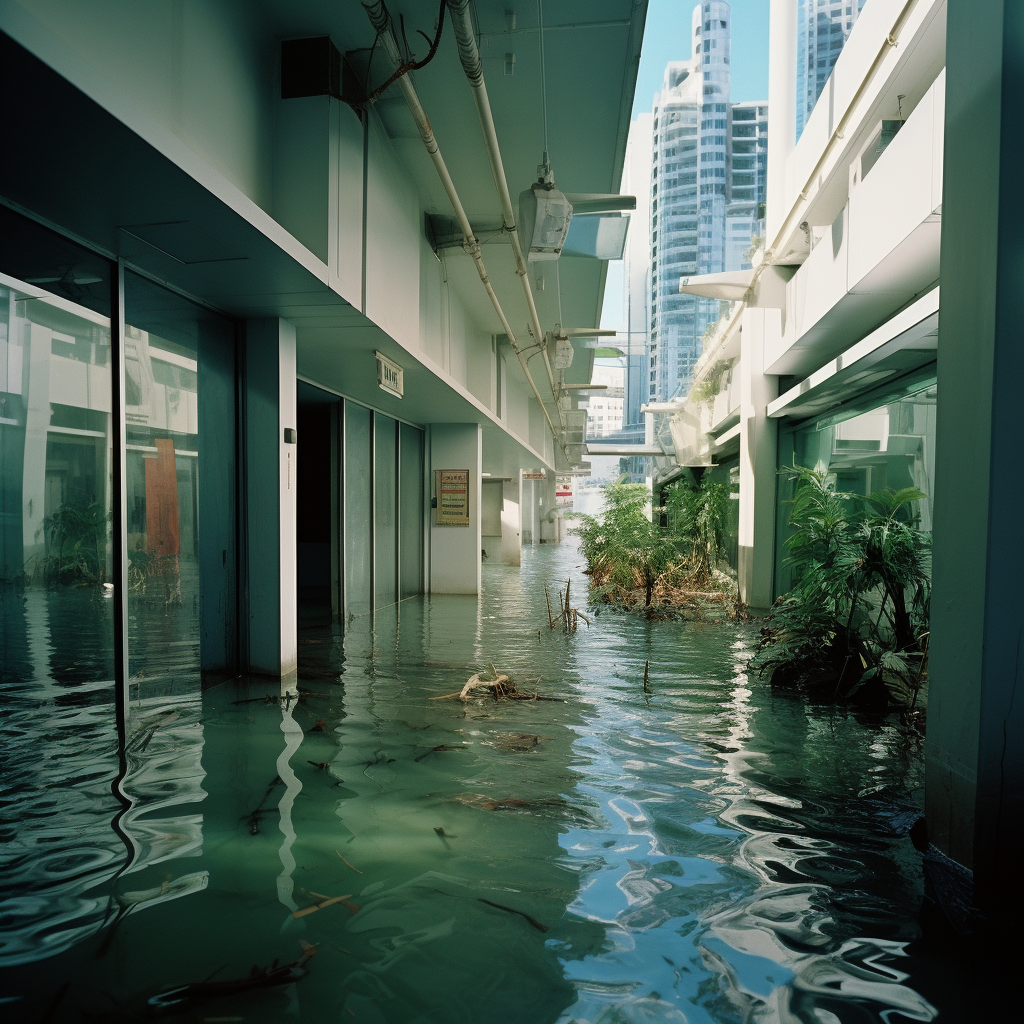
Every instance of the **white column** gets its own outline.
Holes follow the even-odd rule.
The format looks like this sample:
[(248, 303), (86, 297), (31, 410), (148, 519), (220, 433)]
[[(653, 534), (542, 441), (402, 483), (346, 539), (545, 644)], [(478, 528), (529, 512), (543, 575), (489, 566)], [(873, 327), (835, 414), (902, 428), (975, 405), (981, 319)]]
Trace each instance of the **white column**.
[(448, 469), (469, 471), (469, 510), (470, 524), (466, 526), (436, 525), (436, 509), (431, 509), (430, 538), (430, 594), (479, 594), (481, 582), (482, 521), (481, 517), (482, 449), (482, 427), (477, 424), (435, 424), (431, 427), (429, 460), (432, 471)]
[(769, 126), (767, 164), (766, 245), (772, 244), (789, 211), (791, 197), (787, 197), (787, 161), (795, 146), (797, 30), (797, 0), (771, 0), (769, 30)]
[(558, 543), (559, 539), (556, 508), (555, 480), (554, 476), (550, 471), (546, 471), (545, 478), (541, 481), (537, 481), (539, 496), (538, 504), (539, 524), (539, 540), (545, 543)]
[(507, 480), (502, 483), (503, 501), (501, 515), (501, 560), (504, 564), (521, 567), (521, 519), (522, 485), (521, 476), (514, 480)]
[(763, 373), (766, 336), (781, 334), (781, 311), (773, 309), (749, 309), (744, 312), (741, 325), (740, 388), (741, 431), (740, 436), (740, 494), (739, 505), (738, 568), (740, 599), (755, 611), (766, 611), (773, 602), (773, 579), (775, 548), (775, 519), (777, 444), (777, 424), (767, 416), (767, 404), (777, 396), (777, 378)]
[(297, 411), (296, 386), (296, 339), (293, 325), (277, 318), (249, 320), (246, 325), (245, 366), (245, 453), (246, 457), (247, 595), (248, 672), (281, 679), (283, 689), (296, 686), (297, 666), (296, 442), (286, 435), (295, 430)]

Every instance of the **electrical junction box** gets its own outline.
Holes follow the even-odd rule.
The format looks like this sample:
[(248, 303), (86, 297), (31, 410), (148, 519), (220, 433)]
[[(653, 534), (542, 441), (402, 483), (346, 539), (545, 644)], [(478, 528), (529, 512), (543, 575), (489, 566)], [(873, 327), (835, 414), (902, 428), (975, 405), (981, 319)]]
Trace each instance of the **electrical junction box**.
[(567, 337), (556, 337), (555, 342), (553, 361), (553, 367), (558, 370), (563, 370), (569, 368), (573, 362), (574, 350), (571, 340)]
[(561, 253), (572, 217), (573, 207), (564, 194), (555, 188), (549, 189), (538, 183), (520, 194), (518, 231), (529, 261), (557, 259)]

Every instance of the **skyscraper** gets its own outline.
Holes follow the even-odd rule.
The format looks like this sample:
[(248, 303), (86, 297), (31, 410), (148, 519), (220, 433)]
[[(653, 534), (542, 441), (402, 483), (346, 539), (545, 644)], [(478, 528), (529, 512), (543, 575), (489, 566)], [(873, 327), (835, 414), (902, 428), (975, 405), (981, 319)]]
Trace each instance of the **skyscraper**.
[(650, 225), (651, 278), (647, 400), (667, 400), (689, 381), (701, 352), (705, 330), (720, 317), (720, 301), (678, 293), (679, 277), (740, 269), (763, 214), (766, 163), (767, 103), (730, 104), (730, 60), (731, 10), (726, 0), (706, 0), (693, 10), (691, 26), (692, 54), (690, 60), (670, 62), (653, 108)]
[(799, 139), (809, 116), (863, 7), (866, 0), (798, 0), (797, 29), (796, 138)]
[(730, 114), (729, 196), (726, 209), (725, 242), (725, 270), (739, 270), (750, 267), (750, 251), (753, 240), (763, 238), (766, 195), (767, 143), (767, 105), (762, 102), (731, 103)]

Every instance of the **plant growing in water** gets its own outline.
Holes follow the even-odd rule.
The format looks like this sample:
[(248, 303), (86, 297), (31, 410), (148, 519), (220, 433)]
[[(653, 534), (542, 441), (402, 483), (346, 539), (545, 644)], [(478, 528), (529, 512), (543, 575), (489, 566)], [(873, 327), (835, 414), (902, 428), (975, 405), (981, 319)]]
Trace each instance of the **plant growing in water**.
[(920, 529), (911, 505), (926, 496), (915, 488), (874, 492), (865, 499), (835, 490), (835, 479), (827, 471), (796, 466), (783, 471), (797, 483), (789, 520), (793, 532), (786, 542), (790, 552), (785, 562), (794, 570), (794, 589), (778, 602), (762, 633), (762, 642), (750, 666), (777, 683), (832, 685), (835, 695), (914, 704), (925, 676), (930, 592), (930, 536)]
[(652, 608), (657, 588), (678, 590), (685, 597), (697, 588), (706, 589), (714, 584), (729, 498), (727, 488), (705, 476), (698, 488), (679, 482), (666, 489), (666, 527), (646, 514), (651, 492), (643, 484), (608, 484), (603, 489), (607, 503), (601, 517), (571, 512), (579, 524), (570, 531), (579, 536), (592, 582), (592, 595), (629, 605), (633, 591), (642, 591), (644, 609)]

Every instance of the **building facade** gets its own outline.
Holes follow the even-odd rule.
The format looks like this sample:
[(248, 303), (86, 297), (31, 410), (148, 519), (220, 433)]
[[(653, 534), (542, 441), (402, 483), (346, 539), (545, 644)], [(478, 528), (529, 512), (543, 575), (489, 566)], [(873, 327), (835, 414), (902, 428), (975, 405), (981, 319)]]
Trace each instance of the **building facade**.
[[(1021, 177), (1016, 109), (1024, 15), (1019, 4), (995, 3), (979, 18), (977, 5), (964, 0), (848, 5), (771, 0), (770, 99), (774, 125), (769, 148), (766, 235), (752, 269), (731, 279), (737, 303), (694, 369), (702, 400), (681, 399), (669, 409), (676, 465), (660, 475), (659, 485), (691, 468), (736, 474), (738, 489), (737, 558), (741, 599), (764, 610), (791, 588), (786, 543), (792, 483), (780, 472), (795, 465), (826, 471), (847, 494), (917, 488), (914, 519), (932, 538), (924, 804), (928, 841), (923, 860), (927, 898), (963, 933), (978, 927), (979, 913), (1012, 921), (1020, 906), (1013, 853), (1021, 839), (1024, 798), (1024, 709), (1013, 691), (1019, 670), (1020, 588), (1019, 474), (1011, 470), (1019, 448), (1020, 306), (1016, 244)], [(687, 285), (720, 296), (722, 279), (694, 283)], [(815, 74), (833, 64), (823, 83), (809, 80), (813, 42)], [(823, 30), (812, 38), (809, 19), (813, 10)]]
[(797, 12), (796, 100), (796, 138), (799, 138), (864, 5), (867, 0), (799, 0)]
[(704, 344), (705, 331), (719, 319), (722, 304), (716, 299), (679, 294), (679, 277), (715, 273), (743, 265), (752, 237), (757, 237), (765, 195), (767, 144), (767, 103), (730, 103), (731, 8), (724, 0), (713, 0), (695, 6), (691, 22), (692, 59), (668, 64), (661, 92), (655, 97), (652, 125), (650, 255), (651, 266), (647, 401), (665, 401), (688, 387)]
[[(0, 969), (19, 972), (18, 988), (44, 990), (48, 962), (121, 918), (115, 882), (159, 861), (158, 903), (200, 890), (207, 880), (187, 865), (202, 847), (203, 819), (195, 805), (232, 777), (230, 765), (201, 765), (203, 694), (217, 684), (261, 680), (287, 704), (295, 697), (301, 625), (371, 637), (378, 616), (395, 618), (410, 595), (477, 595), (484, 559), (519, 565), (521, 545), (559, 539), (554, 473), (572, 469), (564, 392), (589, 384), (594, 352), (578, 342), (564, 371), (524, 358), (560, 323), (597, 328), (606, 271), (601, 259), (577, 258), (560, 276), (550, 261), (518, 276), (508, 204), (488, 165), (497, 147), (512, 195), (531, 188), (545, 143), (540, 117), (519, 118), (541, 72), (536, 17), (508, 33), (503, 8), (461, 5), (357, 4), (212, 2), (150, 3), (14, 0), (0, 4), (0, 97), (26, 131), (0, 162), (0, 627), (5, 715), (24, 723), (0, 825), (17, 839), (3, 854), (6, 923)], [(586, 87), (593, 116), (581, 126), (576, 100), (550, 90), (551, 160), (563, 188), (598, 195), (618, 192), (646, 5), (614, 0), (587, 36), (600, 61), (558, 31), (546, 40), (548, 59)], [(475, 23), (521, 51), (517, 76), (502, 78), (471, 118), (451, 111), (453, 96), (473, 112)], [(422, 59), (436, 37), (438, 58), (408, 75), (397, 25), (407, 26)], [(160, 782), (142, 777), (133, 750), (165, 751)], [(147, 818), (137, 801), (166, 784), (173, 793)], [(73, 780), (63, 754), (91, 767)], [(586, 22), (590, 5), (576, 3), (568, 16)], [(59, 824), (49, 794), (60, 788)]]

